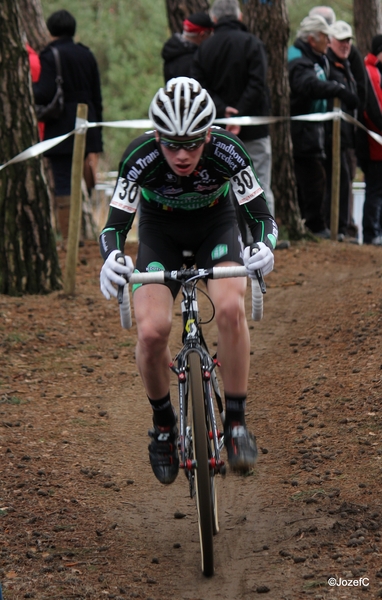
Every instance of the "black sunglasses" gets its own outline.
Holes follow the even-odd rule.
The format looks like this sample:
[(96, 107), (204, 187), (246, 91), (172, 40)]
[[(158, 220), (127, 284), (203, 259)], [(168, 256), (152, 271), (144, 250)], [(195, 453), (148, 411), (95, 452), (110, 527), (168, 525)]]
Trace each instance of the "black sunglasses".
[(194, 151), (202, 146), (205, 142), (207, 136), (202, 136), (204, 137), (195, 138), (191, 140), (187, 141), (179, 141), (171, 139), (160, 137), (160, 143), (170, 151), (172, 152), (176, 152), (182, 149), (188, 152)]

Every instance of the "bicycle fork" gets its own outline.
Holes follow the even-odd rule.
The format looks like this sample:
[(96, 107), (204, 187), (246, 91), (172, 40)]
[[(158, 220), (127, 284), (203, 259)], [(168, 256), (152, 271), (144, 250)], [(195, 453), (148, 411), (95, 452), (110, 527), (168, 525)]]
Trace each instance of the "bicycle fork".
[[(219, 412), (224, 423), (224, 416), (215, 368), (219, 365), (215, 359), (212, 364), (204, 364), (207, 357), (211, 363), (211, 358), (203, 354), (201, 358), (202, 375), (204, 395), (206, 419), (206, 433), (208, 441), (209, 451), (209, 467), (215, 474), (219, 473), (225, 475), (226, 469), (224, 461), (220, 457), (220, 452), (223, 446), (224, 435), (218, 429), (215, 416), (213, 393), (213, 389), (215, 394), (219, 408)], [(187, 476), (190, 480), (191, 496), (193, 496), (192, 481), (193, 472), (197, 467), (197, 463), (193, 457), (192, 434), (191, 428), (188, 424), (188, 375), (187, 356), (178, 357), (178, 367), (174, 363), (170, 363), (170, 368), (178, 376), (179, 410), (179, 438), (180, 468), (184, 469)], [(192, 349), (200, 354), (199, 349)]]

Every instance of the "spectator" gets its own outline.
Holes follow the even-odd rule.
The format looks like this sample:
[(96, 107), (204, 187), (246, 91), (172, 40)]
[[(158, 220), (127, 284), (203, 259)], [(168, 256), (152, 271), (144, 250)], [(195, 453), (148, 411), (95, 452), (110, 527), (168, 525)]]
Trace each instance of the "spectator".
[[(301, 22), (296, 41), (288, 50), (288, 64), (291, 95), (291, 116), (313, 113), (327, 112), (327, 100), (337, 96), (348, 105), (357, 105), (357, 97), (338, 82), (327, 80), (328, 72), (328, 63), (326, 53), (331, 30), (323, 17), (317, 16), (307, 17)], [(294, 163), (300, 209), (307, 226), (316, 236), (330, 239), (330, 231), (327, 226), (325, 214), (326, 179), (324, 164), (325, 155), (324, 142), (324, 126), (322, 121), (296, 121), (291, 122)]]
[[(332, 33), (327, 54), (329, 65), (329, 79), (341, 83), (350, 92), (357, 96), (357, 88), (348, 59), (352, 45), (353, 34), (351, 26), (343, 21), (336, 21), (331, 27)], [(353, 177), (348, 159), (348, 150), (355, 152), (355, 126), (341, 119), (340, 177), (339, 212), (338, 239), (342, 241), (348, 238), (353, 232), (351, 221), (349, 202)], [(325, 122), (325, 139), (327, 190), (326, 198), (327, 216), (328, 222), (330, 221), (331, 205), (332, 161), (332, 141), (333, 121)], [(353, 117), (357, 118), (357, 109), (350, 109), (342, 101), (341, 110)], [(333, 110), (333, 98), (328, 100), (327, 107), (329, 111)]]
[[(363, 243), (382, 246), (382, 146), (364, 131), (358, 128), (357, 133), (357, 155), (365, 177), (365, 200), (363, 210)], [(365, 63), (368, 79), (367, 101), (365, 110), (361, 118), (364, 124), (369, 130), (382, 135), (382, 33), (373, 37), (371, 52), (365, 58)]]
[[(193, 76), (208, 90), (216, 106), (218, 119), (235, 115), (242, 116), (268, 116), (270, 111), (270, 97), (266, 82), (267, 74), (267, 59), (264, 45), (256, 36), (250, 33), (242, 22), (242, 14), (237, 0), (215, 0), (210, 10), (211, 17), (215, 24), (214, 34), (198, 48), (193, 65)], [(268, 125), (242, 127), (228, 126), (227, 129), (236, 134), (244, 143), (251, 158), (265, 194), (270, 213), (274, 216), (274, 199), (271, 187), (271, 170), (272, 166), (271, 145)]]
[[(357, 95), (360, 102), (359, 111), (364, 109), (366, 101), (367, 80), (363, 57), (355, 45), (352, 42), (348, 59), (352, 73), (356, 82), (357, 88)], [(309, 11), (309, 16), (318, 15), (323, 16), (330, 26), (334, 24), (336, 20), (336, 16), (334, 10), (328, 6), (323, 5), (314, 7)], [(351, 175), (351, 182), (355, 178), (357, 166), (357, 161), (354, 148), (349, 147), (346, 151), (346, 155), (349, 167), (349, 171)], [(348, 228), (349, 233), (355, 237), (358, 237), (358, 229), (354, 222), (353, 213), (353, 208), (354, 200), (352, 190), (350, 186), (349, 199), (350, 221)]]
[[(56, 88), (55, 80), (56, 72), (54, 57), (50, 49), (53, 46), (57, 48), (60, 55), (65, 103), (64, 111), (59, 119), (46, 122), (45, 127), (45, 139), (50, 139), (74, 130), (78, 102), (88, 104), (88, 118), (89, 122), (102, 121), (102, 102), (99, 72), (95, 57), (88, 48), (79, 43), (75, 43), (73, 39), (76, 28), (75, 18), (66, 10), (59, 10), (51, 15), (47, 20), (47, 24), (52, 40), (40, 54), (41, 72), (39, 81), (33, 85), (36, 104), (47, 104), (53, 99)], [(73, 136), (70, 137), (44, 154), (49, 157), (53, 173), (55, 189), (55, 208), (57, 212), (57, 219), (63, 240), (67, 239), (69, 220), (71, 184), (71, 169), (73, 149)], [(87, 133), (85, 154), (102, 152), (102, 137), (100, 128), (91, 128)]]
[(181, 76), (191, 77), (191, 68), (194, 55), (200, 44), (210, 36), (213, 30), (214, 25), (207, 12), (198, 12), (191, 15), (187, 19), (183, 21), (183, 32), (175, 34), (165, 42), (162, 51), (162, 57), (164, 61), (164, 78), (165, 82), (173, 78)]

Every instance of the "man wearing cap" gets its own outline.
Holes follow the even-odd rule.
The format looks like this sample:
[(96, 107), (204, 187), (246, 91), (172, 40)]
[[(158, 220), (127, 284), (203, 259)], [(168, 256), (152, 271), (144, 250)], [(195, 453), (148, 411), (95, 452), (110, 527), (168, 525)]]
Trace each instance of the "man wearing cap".
[[(329, 79), (339, 82), (350, 92), (357, 96), (357, 86), (348, 59), (352, 45), (353, 34), (351, 26), (344, 21), (338, 20), (331, 27), (330, 43), (327, 52), (327, 56), (329, 64)], [(351, 187), (353, 176), (348, 159), (349, 148), (355, 151), (355, 126), (341, 118), (340, 177), (339, 212), (338, 239), (342, 241), (348, 238), (354, 227), (351, 223), (351, 209), (349, 202), (351, 195)], [(332, 140), (333, 122), (329, 121), (325, 123), (325, 149), (326, 157), (325, 164), (327, 180), (326, 207), (328, 223), (330, 221), (331, 205), (332, 159)], [(351, 109), (342, 101), (341, 106), (342, 111), (357, 119), (357, 109), (361, 107), (361, 100), (355, 109)], [(333, 98), (330, 98), (327, 106), (329, 112), (333, 110)]]
[(214, 25), (207, 12), (198, 12), (191, 15), (183, 21), (183, 30), (182, 34), (176, 33), (166, 41), (163, 47), (162, 52), (164, 75), (165, 82), (173, 78), (181, 76), (191, 77), (191, 66), (194, 55), (200, 44), (210, 36), (213, 30)]
[[(338, 82), (328, 80), (329, 67), (326, 55), (331, 30), (323, 17), (316, 15), (302, 19), (295, 43), (288, 50), (288, 64), (290, 88), (291, 116), (315, 113), (327, 113), (327, 100), (338, 96), (350, 108), (355, 108), (358, 103), (357, 96), (346, 89), (344, 85)], [(326, 176), (324, 164), (325, 154), (325, 142), (324, 125), (322, 121), (304, 121), (292, 120), (291, 127), (295, 172), (298, 190), (298, 197), (300, 209), (308, 229), (319, 237), (330, 238), (325, 212)]]
[[(227, 118), (231, 116), (268, 116), (270, 112), (270, 97), (267, 85), (267, 58), (264, 45), (256, 36), (249, 32), (242, 22), (242, 15), (238, 0), (215, 0), (210, 9), (211, 18), (215, 24), (214, 35), (201, 45), (196, 53), (192, 72), (194, 77), (207, 89), (215, 103), (218, 118)], [(271, 176), (272, 160), (271, 143), (268, 124), (250, 126), (228, 126), (227, 128), (235, 134), (243, 141), (255, 167), (256, 172), (262, 185), (270, 212), (274, 216), (274, 199), (271, 187)]]
[[(363, 107), (366, 100), (366, 75), (363, 58), (357, 47), (352, 42), (348, 59), (351, 69), (357, 85), (357, 94)], [(320, 5), (312, 8), (309, 13), (309, 16), (320, 15), (325, 19), (329, 26), (332, 26), (336, 21), (336, 16), (334, 11), (331, 7), (324, 5)]]
[[(363, 243), (382, 247), (382, 146), (364, 131), (359, 128), (357, 132), (357, 155), (365, 177), (365, 199), (363, 211)], [(365, 63), (368, 79), (367, 99), (366, 108), (361, 118), (364, 125), (370, 130), (382, 136), (382, 34), (378, 34), (372, 38), (371, 52), (365, 58)]]

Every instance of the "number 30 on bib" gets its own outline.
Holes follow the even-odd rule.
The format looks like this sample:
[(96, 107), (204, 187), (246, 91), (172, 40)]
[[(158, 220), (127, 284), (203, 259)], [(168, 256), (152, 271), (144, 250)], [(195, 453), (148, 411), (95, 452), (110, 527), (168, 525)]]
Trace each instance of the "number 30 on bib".
[(114, 207), (129, 213), (134, 213), (136, 212), (140, 197), (138, 184), (121, 177), (119, 178), (110, 203), (110, 206)]
[(247, 168), (241, 171), (236, 175), (231, 178), (232, 188), (237, 200), (240, 205), (244, 204), (252, 200), (261, 194), (263, 191), (252, 169), (248, 166)]

